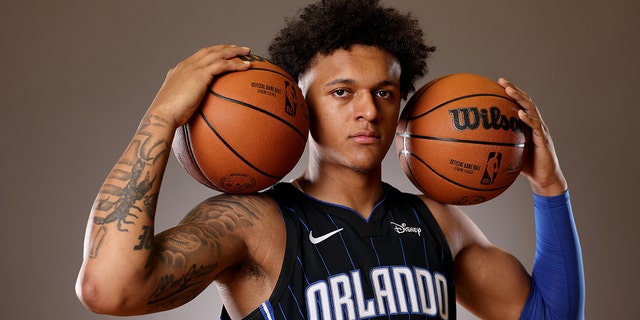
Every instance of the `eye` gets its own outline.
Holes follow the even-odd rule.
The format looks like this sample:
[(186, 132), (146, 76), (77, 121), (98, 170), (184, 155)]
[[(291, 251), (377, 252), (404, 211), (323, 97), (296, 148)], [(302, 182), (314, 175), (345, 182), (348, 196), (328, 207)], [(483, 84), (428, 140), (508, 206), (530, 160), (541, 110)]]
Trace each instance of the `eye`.
[(332, 90), (332, 94), (337, 97), (345, 97), (349, 95), (349, 91), (348, 91), (345, 89), (337, 89), (333, 91)]
[(385, 99), (393, 97), (392, 96), (392, 92), (387, 90), (379, 90), (375, 93), (377, 97)]

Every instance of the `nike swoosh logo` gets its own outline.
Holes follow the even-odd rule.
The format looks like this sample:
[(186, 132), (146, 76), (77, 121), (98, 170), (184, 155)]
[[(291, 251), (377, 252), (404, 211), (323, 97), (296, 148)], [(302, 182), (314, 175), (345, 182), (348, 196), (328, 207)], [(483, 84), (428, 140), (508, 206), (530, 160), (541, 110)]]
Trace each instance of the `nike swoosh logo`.
[(312, 235), (312, 231), (310, 231), (309, 235), (309, 239), (312, 244), (317, 244), (340, 232), (344, 229), (342, 228), (335, 230), (324, 235), (319, 237), (315, 237)]

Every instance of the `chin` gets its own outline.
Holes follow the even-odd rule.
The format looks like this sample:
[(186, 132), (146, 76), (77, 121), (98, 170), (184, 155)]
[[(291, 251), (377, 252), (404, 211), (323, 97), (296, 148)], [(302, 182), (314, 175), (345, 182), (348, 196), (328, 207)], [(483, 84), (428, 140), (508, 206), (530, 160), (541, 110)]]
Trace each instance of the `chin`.
[(360, 162), (354, 162), (347, 166), (356, 172), (366, 174), (370, 173), (374, 173), (381, 169), (381, 161), (364, 161)]

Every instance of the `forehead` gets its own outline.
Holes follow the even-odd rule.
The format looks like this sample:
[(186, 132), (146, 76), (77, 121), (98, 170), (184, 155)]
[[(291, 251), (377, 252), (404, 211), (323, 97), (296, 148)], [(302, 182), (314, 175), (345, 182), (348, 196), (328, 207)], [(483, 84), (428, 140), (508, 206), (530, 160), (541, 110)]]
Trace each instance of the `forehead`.
[(394, 56), (387, 52), (376, 47), (360, 45), (355, 45), (347, 50), (343, 49), (338, 49), (327, 55), (318, 54), (312, 61), (309, 68), (299, 76), (300, 87), (304, 90), (310, 85), (317, 82), (326, 83), (340, 79), (347, 79), (351, 81), (398, 82), (401, 74), (400, 64)]

